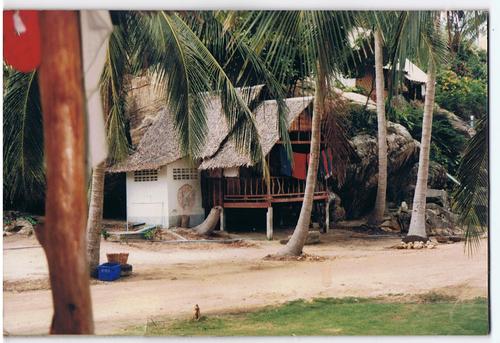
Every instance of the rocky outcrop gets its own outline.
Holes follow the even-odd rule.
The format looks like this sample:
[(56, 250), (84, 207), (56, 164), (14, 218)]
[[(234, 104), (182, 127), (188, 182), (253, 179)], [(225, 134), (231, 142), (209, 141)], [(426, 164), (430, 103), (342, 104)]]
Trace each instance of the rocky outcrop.
[(131, 140), (134, 147), (138, 144), (147, 130), (154, 122), (161, 109), (165, 104), (164, 98), (160, 92), (161, 88), (157, 84), (154, 77), (149, 75), (135, 77), (129, 76), (127, 80), (128, 88), (126, 92), (126, 115), (129, 120)]
[[(378, 172), (378, 168), (377, 141), (376, 137), (366, 134), (362, 134), (352, 137), (351, 143), (359, 159), (353, 162), (348, 166), (345, 184), (337, 190), (341, 198), (348, 218), (355, 218), (365, 214), (373, 205), (376, 192)], [(388, 122), (387, 130), (388, 134), (388, 172), (390, 181), (388, 189), (389, 198), (395, 193), (399, 193), (402, 187), (409, 183), (407, 179), (400, 176), (404, 175), (408, 175), (408, 173), (418, 160), (419, 147), (419, 143), (413, 139), (407, 129), (399, 124)], [(400, 203), (404, 198), (398, 195), (393, 197), (396, 203)]]
[(434, 111), (434, 115), (436, 118), (441, 116), (446, 118), (449, 122), (455, 131), (467, 138), (471, 137), (475, 134), (475, 130), (468, 125), (465, 121), (453, 113), (442, 108), (439, 108)]
[(458, 216), (446, 208), (434, 203), (427, 203), (426, 208), (426, 232), (428, 236), (459, 236), (463, 234), (463, 230), (459, 227)]
[[(418, 170), (418, 162), (413, 165), (409, 171), (398, 176), (399, 180), (398, 184), (402, 186), (399, 190), (399, 195), (396, 200), (406, 201), (408, 204), (412, 204), (417, 176)], [(447, 178), (447, 172), (445, 168), (437, 162), (431, 161), (429, 166), (428, 185), (427, 183), (428, 191), (428, 198), (429, 196), (429, 189), (442, 190), (446, 188)], [(441, 205), (445, 206), (445, 204), (441, 202)], [(431, 194), (430, 198), (434, 197)]]
[[(447, 192), (442, 190), (430, 189), (427, 195), (426, 214), (426, 232), (428, 236), (458, 237), (463, 235), (463, 231), (460, 225), (458, 216), (456, 214), (452, 213), (449, 207)], [(406, 235), (408, 231), (411, 219), (411, 212), (408, 207), (402, 205), (397, 212), (391, 213), (391, 218), (395, 218), (399, 225), (401, 234)]]

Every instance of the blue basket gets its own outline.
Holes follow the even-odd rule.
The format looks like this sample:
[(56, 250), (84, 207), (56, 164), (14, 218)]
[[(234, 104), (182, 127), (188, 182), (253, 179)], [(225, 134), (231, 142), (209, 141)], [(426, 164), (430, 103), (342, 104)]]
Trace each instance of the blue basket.
[(102, 264), (97, 267), (98, 271), (98, 279), (104, 281), (113, 281), (119, 278), (121, 273), (121, 268), (119, 263), (105, 263), (103, 264)]

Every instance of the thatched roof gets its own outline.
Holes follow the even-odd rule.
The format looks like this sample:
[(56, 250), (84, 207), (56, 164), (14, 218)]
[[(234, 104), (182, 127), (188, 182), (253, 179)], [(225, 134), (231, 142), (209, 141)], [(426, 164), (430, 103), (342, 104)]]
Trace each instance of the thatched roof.
[[(259, 134), (260, 142), (264, 155), (268, 154), (272, 148), (280, 138), (278, 127), (278, 106), (276, 100), (270, 100), (262, 103), (255, 111), (256, 126)], [(204, 169), (227, 168), (253, 165), (250, 157), (241, 153), (237, 150), (233, 141), (228, 139), (216, 154), (212, 157), (204, 159), (198, 169)], [(286, 103), (289, 110), (287, 117), (288, 126), (307, 108), (314, 98), (310, 96), (308, 97), (299, 97), (286, 99)]]
[[(108, 168), (107, 171), (114, 173), (150, 169), (156, 169), (184, 157), (181, 151), (179, 143), (180, 139), (176, 128), (175, 127), (173, 114), (164, 106), (160, 112), (155, 121), (146, 132), (137, 147), (136, 151), (123, 161)], [(228, 126), (222, 111), (221, 98), (214, 94), (210, 99), (206, 107), (207, 125), (208, 131), (205, 143), (205, 148), (198, 157), (205, 158), (214, 155), (228, 134)], [(254, 100), (261, 92), (263, 85), (248, 88), (238, 89), (241, 96), (250, 101)]]
[[(208, 130), (205, 142), (205, 148), (202, 152), (199, 157), (204, 158), (211, 156), (217, 152), (222, 142), (227, 136), (229, 132), (229, 129), (222, 110), (221, 97), (215, 96), (206, 110), (207, 116), (207, 126)], [(250, 88), (238, 89), (243, 98), (248, 102), (252, 101), (258, 97), (263, 88), (263, 85), (259, 85)]]

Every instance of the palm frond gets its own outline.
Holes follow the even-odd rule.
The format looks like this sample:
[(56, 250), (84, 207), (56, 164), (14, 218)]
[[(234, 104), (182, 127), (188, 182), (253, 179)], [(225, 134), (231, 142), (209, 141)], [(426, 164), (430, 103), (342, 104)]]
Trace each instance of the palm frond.
[[(341, 70), (349, 69), (350, 61), (355, 59), (349, 45), (349, 34), (354, 25), (354, 15), (350, 11), (259, 11), (254, 13), (242, 24), (244, 32), (248, 38), (248, 45), (252, 51), (256, 51), (264, 60), (279, 82), (285, 83), (291, 81), (290, 65), (297, 60), (300, 67), (299, 76), (303, 85), (309, 78), (318, 76), (320, 67), (328, 76), (339, 75)], [(346, 163), (350, 146), (345, 136), (340, 117), (335, 119), (336, 114), (335, 105), (328, 110), (325, 131), (329, 143), (338, 152), (336, 156), (340, 159), (336, 165), (339, 169), (337, 173), (341, 180), (346, 171), (341, 168)], [(325, 95), (331, 87), (328, 81)], [(335, 100), (332, 104), (339, 104)]]
[(206, 121), (205, 109), (214, 94), (220, 95), (223, 111), (229, 127), (233, 129), (233, 138), (238, 149), (249, 154), (253, 161), (259, 161), (263, 157), (252, 113), (244, 96), (237, 92), (227, 73), (195, 33), (178, 13), (161, 11), (147, 15), (143, 15), (139, 19), (144, 30), (141, 40), (145, 42), (154, 42), (154, 44), (141, 44), (148, 50), (150, 69), (158, 75), (162, 91), (165, 95), (167, 105), (174, 114), (176, 127), (179, 133), (181, 146), (184, 152), (193, 157), (198, 156), (205, 143)]
[(128, 156), (130, 146), (127, 137), (125, 109), (124, 79), (128, 59), (126, 51), (127, 43), (122, 27), (115, 26), (109, 40), (106, 62), (101, 76), (100, 87), (105, 114), (106, 132), (109, 147), (108, 158), (111, 162), (116, 162)]
[(439, 13), (431, 11), (401, 11), (398, 15), (397, 25), (389, 26), (389, 31), (386, 30), (386, 40), (389, 50), (389, 64), (391, 68), (390, 72), (389, 95), (388, 103), (390, 104), (390, 98), (396, 91), (403, 82), (403, 72), (406, 59), (410, 59), (422, 68), (426, 69), (430, 62), (437, 66), (447, 62), (448, 52), (448, 47), (440, 29), (438, 19)]
[(344, 184), (346, 177), (347, 169), (350, 162), (354, 161), (357, 155), (347, 136), (348, 127), (347, 122), (347, 115), (349, 112), (349, 104), (334, 92), (330, 92), (326, 100), (325, 113), (325, 117), (322, 126), (323, 137), (327, 146), (332, 152), (332, 159), (333, 173), (339, 188)]
[[(265, 84), (267, 91), (271, 97), (277, 101), (278, 105), (278, 129), (287, 152), (291, 155), (291, 147), (287, 127), (287, 117), (288, 109), (284, 100), (285, 95), (283, 86), (279, 83), (275, 76), (266, 66), (264, 62), (256, 52), (250, 48), (244, 35), (226, 21), (226, 17), (231, 17), (230, 22), (235, 22), (234, 15), (229, 15), (225, 16), (220, 13), (216, 14), (205, 10), (204, 12), (193, 14), (193, 12), (183, 13), (186, 22), (197, 35), (203, 43), (212, 54), (223, 66), (226, 73), (235, 85), (242, 87), (258, 84)], [(252, 111), (258, 106), (262, 99), (258, 98), (248, 105)], [(232, 135), (234, 130), (229, 133)]]
[(3, 127), (4, 133), (3, 142), (4, 146), (3, 153), (4, 168), (3, 172), (4, 180), (4, 199), (11, 201), (17, 198), (33, 201), (43, 199), (45, 188), (45, 179), (43, 147), (43, 124), (39, 91), (36, 73), (34, 72), (27, 74), (11, 70), (8, 76), (4, 100), (4, 122)]
[(470, 253), (474, 252), (479, 247), (481, 235), (488, 230), (488, 130), (487, 119), (485, 118), (478, 123), (478, 129), (475, 136), (469, 141), (457, 173), (457, 178), (461, 184), (455, 190), (453, 198), (453, 209), (460, 215), (460, 221), (465, 228), (465, 241)]

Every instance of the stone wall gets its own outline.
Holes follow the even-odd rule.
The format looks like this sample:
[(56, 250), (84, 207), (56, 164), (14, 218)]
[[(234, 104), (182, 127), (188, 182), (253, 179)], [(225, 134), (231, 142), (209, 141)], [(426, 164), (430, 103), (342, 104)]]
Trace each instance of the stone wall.
[(156, 118), (161, 108), (164, 106), (165, 102), (157, 83), (153, 77), (148, 75), (137, 77), (130, 77), (128, 80), (128, 87), (126, 101), (126, 113), (129, 120), (130, 128), (130, 133), (133, 147), (135, 148), (148, 128), (150, 127)]

